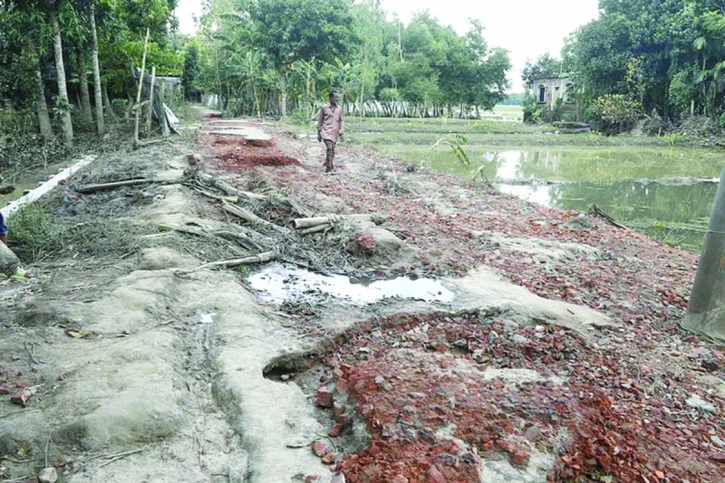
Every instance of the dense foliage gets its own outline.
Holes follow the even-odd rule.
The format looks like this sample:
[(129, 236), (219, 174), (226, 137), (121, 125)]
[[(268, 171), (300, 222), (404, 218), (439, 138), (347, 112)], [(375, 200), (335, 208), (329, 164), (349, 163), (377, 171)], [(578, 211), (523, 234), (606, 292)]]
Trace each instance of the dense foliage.
[[(129, 66), (140, 66), (146, 30), (150, 32), (147, 64), (167, 75), (181, 75), (186, 99), (201, 100), (203, 96), (215, 95), (219, 105), (233, 114), (287, 116), (309, 121), (332, 88), (340, 92), (345, 111), (361, 115), (414, 116), (473, 116), (507, 99), (507, 73), (511, 68), (508, 51), (487, 45), (481, 24), (474, 20), (463, 36), (423, 11), (404, 24), (394, 16), (391, 21), (377, 0), (206, 0), (197, 35), (191, 39), (178, 33), (173, 12), (178, 0), (0, 0), (0, 93), (4, 106), (35, 116), (41, 140), (47, 145), (57, 133), (70, 146), (75, 131), (103, 131), (103, 118), (130, 112), (136, 86)], [(600, 16), (568, 37), (561, 61), (546, 54), (526, 64), (522, 78), (528, 86), (535, 77), (570, 74), (575, 84), (576, 116), (600, 123), (605, 131), (618, 132), (644, 116), (658, 121), (657, 129), (688, 115), (702, 115), (725, 127), (725, 0), (600, 0)], [(523, 104), (529, 119), (548, 119), (533, 98), (520, 95), (507, 101)]]
[(563, 53), (563, 69), (574, 74), (583, 101), (589, 103), (604, 95), (622, 95), (628, 101), (637, 102), (648, 116), (671, 120), (694, 114), (706, 115), (715, 120), (723, 119), (725, 108), (725, 13), (725, 0), (599, 0), (600, 17), (581, 28), (569, 37)]
[[(14, 120), (33, 112), (44, 145), (52, 144), (54, 133), (60, 133), (65, 144), (71, 145), (75, 131), (104, 131), (103, 117), (113, 117), (112, 99), (119, 99), (121, 104), (126, 104), (135, 88), (130, 66), (141, 64), (145, 32), (150, 31), (148, 63), (164, 73), (181, 75), (184, 56), (176, 47), (173, 34), (176, 22), (173, 13), (177, 0), (1, 0), (0, 5), (0, 96), (4, 110), (3, 117), (12, 120), (1, 124), (3, 137), (8, 135)], [(0, 144), (0, 164), (8, 164), (4, 158), (7, 142)]]
[(489, 47), (484, 39), (482, 26), (474, 21), (465, 36), (458, 35), (452, 28), (442, 26), (426, 12), (416, 15), (407, 26), (397, 20), (390, 22), (377, 1), (369, 0), (354, 3), (350, 0), (319, 2), (308, 0), (262, 0), (255, 2), (228, 0), (215, 0), (207, 3), (207, 10), (202, 19), (200, 33), (202, 76), (205, 91), (221, 93), (225, 105), (238, 114), (290, 114), (308, 119), (330, 89), (339, 90), (346, 110), (364, 115), (373, 111), (381, 114), (401, 116), (463, 115), (479, 108), (489, 108), (505, 98), (506, 73), (511, 67), (506, 50)]

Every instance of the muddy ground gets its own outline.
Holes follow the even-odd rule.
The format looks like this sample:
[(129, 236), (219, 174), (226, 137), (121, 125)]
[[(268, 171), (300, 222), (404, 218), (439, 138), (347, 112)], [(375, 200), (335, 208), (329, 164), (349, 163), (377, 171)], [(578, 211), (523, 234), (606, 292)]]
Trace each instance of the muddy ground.
[[(696, 267), (696, 257), (589, 215), (537, 207), (479, 184), (472, 184), (369, 152), (341, 147), (334, 175), (323, 174), (322, 146), (297, 128), (245, 120), (273, 137), (271, 141), (245, 141), (243, 137), (208, 133), (219, 119), (209, 115), (171, 142), (105, 154), (46, 197), (42, 211), (56, 223), (52, 238), (36, 244), (28, 233), (11, 245), (24, 259), (31, 281), (0, 279), (0, 481), (133, 482), (519, 482), (574, 481), (717, 482), (725, 473), (725, 360), (721, 346), (683, 332), (679, 327)], [(263, 302), (247, 278), (264, 264), (219, 267), (207, 263), (248, 257), (269, 252), (277, 263), (365, 282), (401, 277), (437, 279), (456, 296), (446, 303), (394, 298), (359, 306), (313, 289), (286, 303)], [(371, 219), (337, 216), (321, 231), (302, 236), (290, 223), (298, 217), (372, 214)], [(80, 195), (77, 188), (90, 183), (147, 177), (157, 182)], [(260, 218), (246, 222), (223, 208), (228, 202)], [(204, 174), (240, 191), (233, 200)]]

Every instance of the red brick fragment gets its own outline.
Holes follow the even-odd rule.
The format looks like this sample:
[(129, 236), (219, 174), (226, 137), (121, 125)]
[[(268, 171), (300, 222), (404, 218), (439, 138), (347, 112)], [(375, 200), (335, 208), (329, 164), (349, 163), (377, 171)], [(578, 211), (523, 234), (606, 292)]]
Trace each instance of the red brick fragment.
[(325, 408), (329, 408), (333, 407), (334, 397), (333, 392), (328, 388), (323, 386), (323, 387), (318, 388), (317, 393), (316, 400), (316, 404), (320, 407)]
[(341, 433), (345, 427), (341, 424), (336, 424), (329, 430), (328, 435), (331, 437), (338, 437)]
[(446, 479), (444, 477), (435, 465), (430, 467), (428, 475), (428, 483), (446, 483)]
[(311, 446), (313, 452), (316, 456), (321, 457), (331, 452), (330, 448), (323, 442), (321, 441), (315, 441)]

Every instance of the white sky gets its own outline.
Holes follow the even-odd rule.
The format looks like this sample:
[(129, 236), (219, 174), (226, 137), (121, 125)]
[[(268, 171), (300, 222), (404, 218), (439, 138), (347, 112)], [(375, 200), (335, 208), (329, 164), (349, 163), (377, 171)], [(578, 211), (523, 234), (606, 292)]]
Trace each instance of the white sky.
[[(484, 36), (490, 46), (503, 47), (509, 51), (513, 66), (509, 76), (512, 84), (509, 92), (523, 92), (520, 71), (527, 59), (535, 60), (538, 56), (548, 52), (552, 55), (558, 57), (564, 44), (564, 38), (578, 27), (590, 21), (598, 16), (598, 0), (479, 0), (382, 0), (382, 8), (388, 12), (389, 19), (395, 12), (406, 25), (413, 14), (427, 9), (443, 25), (450, 25), (460, 34), (464, 34), (468, 28), (467, 18), (479, 19), (485, 28)], [(191, 34), (196, 31), (191, 15), (201, 15), (201, 0), (179, 0), (177, 11), (181, 32)]]

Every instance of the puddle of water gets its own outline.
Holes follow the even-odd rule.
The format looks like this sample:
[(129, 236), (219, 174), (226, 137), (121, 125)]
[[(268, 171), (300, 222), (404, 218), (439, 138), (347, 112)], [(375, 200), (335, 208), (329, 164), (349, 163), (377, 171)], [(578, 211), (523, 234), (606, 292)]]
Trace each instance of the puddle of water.
[(444, 287), (440, 281), (428, 279), (412, 280), (406, 277), (401, 277), (391, 280), (377, 281), (367, 285), (351, 283), (348, 277), (340, 275), (327, 276), (280, 264), (269, 264), (261, 271), (249, 277), (251, 287), (260, 292), (260, 298), (266, 301), (280, 304), (287, 301), (298, 301), (326, 294), (341, 301), (357, 305), (371, 304), (387, 298), (406, 298), (431, 302), (450, 303), (454, 298), (454, 293)]

